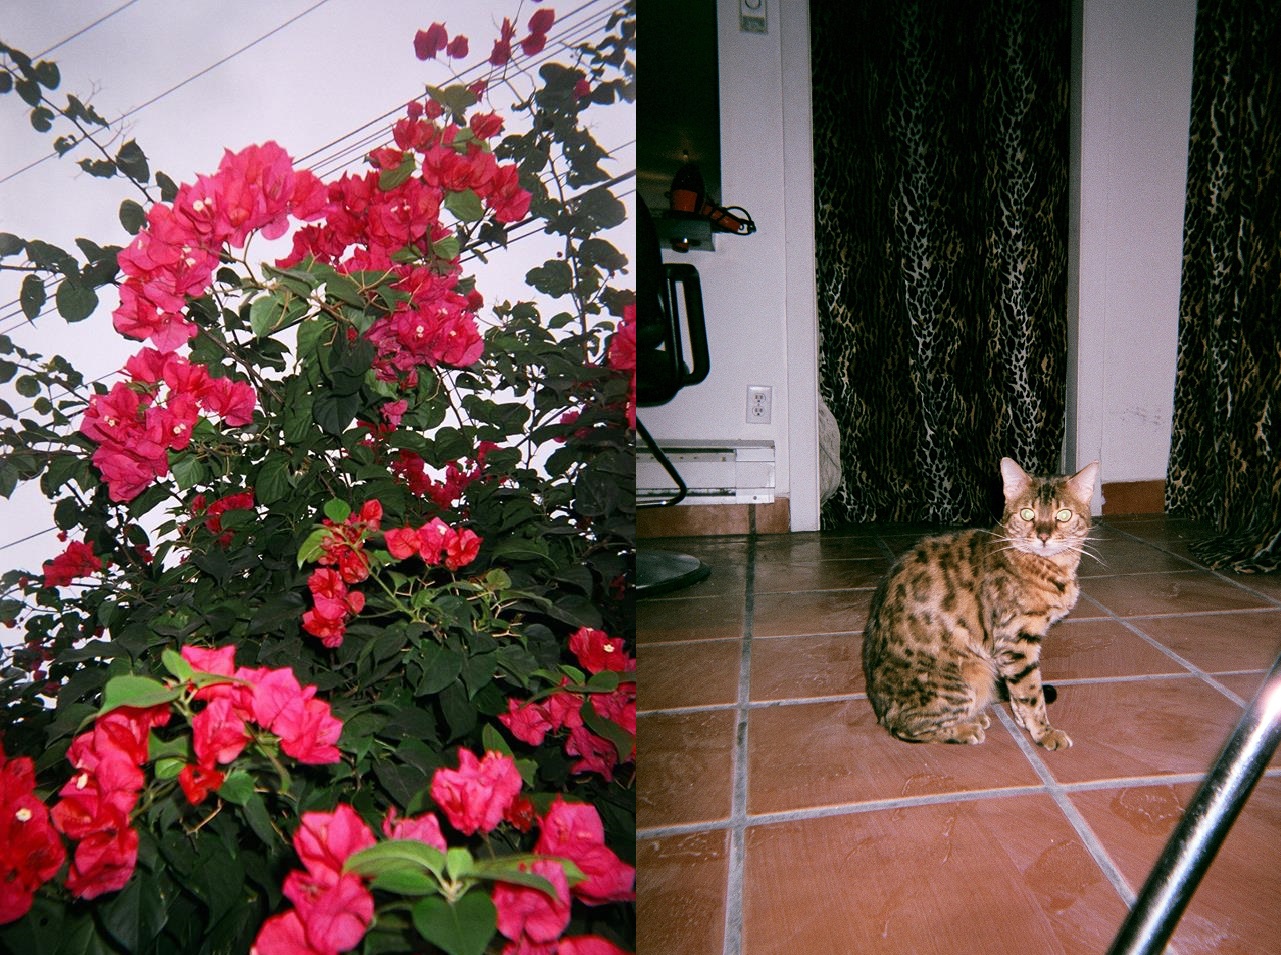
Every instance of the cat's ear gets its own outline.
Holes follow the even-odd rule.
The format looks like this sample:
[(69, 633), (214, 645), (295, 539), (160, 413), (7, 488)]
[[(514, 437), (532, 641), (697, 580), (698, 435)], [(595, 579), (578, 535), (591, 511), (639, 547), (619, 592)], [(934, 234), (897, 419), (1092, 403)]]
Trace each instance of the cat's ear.
[(1005, 457), (1000, 460), (1000, 468), (1002, 476), (1004, 496), (1007, 501), (1013, 501), (1024, 495), (1030, 486), (1031, 480), (1028, 474), (1011, 458)]
[(1099, 461), (1094, 461), (1084, 467), (1067, 481), (1067, 485), (1074, 498), (1081, 501), (1088, 501), (1092, 499), (1099, 469)]

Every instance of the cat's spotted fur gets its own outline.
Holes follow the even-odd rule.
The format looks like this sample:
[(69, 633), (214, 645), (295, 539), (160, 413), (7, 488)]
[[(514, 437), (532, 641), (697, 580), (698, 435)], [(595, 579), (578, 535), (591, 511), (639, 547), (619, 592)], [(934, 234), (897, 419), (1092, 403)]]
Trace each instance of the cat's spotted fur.
[(1069, 613), (1080, 595), (1076, 572), (1090, 527), (1090, 504), (1099, 466), (1096, 461), (1070, 477), (1032, 477), (1009, 457), (1001, 460), (1005, 507), (1001, 525), (992, 531), (968, 530), (926, 539), (898, 560), (874, 595), (863, 643), (863, 662), (868, 695), (879, 722), (900, 740), (981, 743), (991, 719), (985, 710), (998, 694), (998, 681), (1004, 682), (1016, 721), (1047, 750), (1069, 747), (1072, 739), (1048, 723), (1039, 666), (1042, 641), (1051, 625)]

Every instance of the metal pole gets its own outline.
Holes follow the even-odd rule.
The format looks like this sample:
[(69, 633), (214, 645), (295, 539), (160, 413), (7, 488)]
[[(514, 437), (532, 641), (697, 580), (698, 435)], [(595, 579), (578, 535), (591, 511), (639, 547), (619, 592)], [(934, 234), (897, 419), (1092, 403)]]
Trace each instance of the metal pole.
[(1281, 738), (1281, 657), (1278, 657), (1263, 685), (1239, 723), (1172, 834), (1109, 951), (1109, 955), (1155, 955), (1163, 950), (1200, 881), (1209, 867), (1258, 779), (1262, 776)]

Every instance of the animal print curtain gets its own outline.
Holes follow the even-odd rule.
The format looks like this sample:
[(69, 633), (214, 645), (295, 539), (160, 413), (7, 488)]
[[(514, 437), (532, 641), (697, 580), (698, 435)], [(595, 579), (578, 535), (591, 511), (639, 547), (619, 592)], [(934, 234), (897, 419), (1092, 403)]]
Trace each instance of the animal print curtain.
[(1212, 565), (1250, 572), (1276, 570), (1281, 564), (1281, 51), (1281, 10), (1270, 0), (1199, 0), (1197, 9), (1178, 356), (1171, 455), (1167, 477), (1167, 510), (1213, 522), (1220, 534), (1192, 548)]
[(968, 2), (852, 0), (811, 4), (821, 393), (840, 423), (843, 484), (824, 506), (823, 526), (876, 520), (958, 522), (987, 521), (999, 495), (998, 461), (1007, 454), (1035, 473), (1057, 471), (1064, 436), (1066, 365), (1067, 124), (1070, 29), (1068, 0), (988, 0)]

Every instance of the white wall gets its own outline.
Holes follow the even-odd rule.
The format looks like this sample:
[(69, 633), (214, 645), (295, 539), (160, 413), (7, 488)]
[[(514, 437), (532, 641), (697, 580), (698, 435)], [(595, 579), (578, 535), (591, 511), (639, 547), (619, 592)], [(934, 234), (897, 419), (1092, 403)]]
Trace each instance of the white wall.
[[(757, 223), (757, 233), (746, 237), (718, 234), (714, 252), (665, 253), (666, 260), (692, 263), (700, 272), (711, 356), (711, 373), (703, 383), (682, 390), (668, 405), (643, 409), (642, 418), (656, 439), (728, 440), (763, 439), (775, 441), (777, 494), (790, 497), (793, 530), (810, 530), (818, 527), (817, 364), (814, 299), (813, 218), (808, 13), (805, 3), (772, 0), (768, 5), (768, 33), (739, 32), (737, 0), (718, 0), (721, 136), (722, 204), (743, 206)], [(773, 387), (773, 411), (771, 424), (747, 424), (745, 411), (747, 385), (767, 385)]]
[(1073, 78), (1073, 137), (1072, 234), (1069, 270), (1069, 313), (1072, 323), (1067, 449), (1068, 467), (1100, 458), (1104, 483), (1164, 479), (1170, 446), (1178, 320), (1195, 0), (1076, 0), (1074, 44), (1078, 71)]

